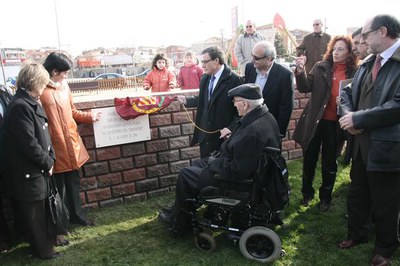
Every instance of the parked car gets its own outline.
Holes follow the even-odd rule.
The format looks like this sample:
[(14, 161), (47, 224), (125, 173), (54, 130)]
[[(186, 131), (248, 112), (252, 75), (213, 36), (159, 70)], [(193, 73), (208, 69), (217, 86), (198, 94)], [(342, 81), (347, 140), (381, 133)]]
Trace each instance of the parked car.
[(122, 78), (126, 77), (122, 75), (117, 73), (104, 73), (102, 74), (101, 74), (95, 77), (94, 80), (99, 80), (110, 79), (118, 78)]
[(148, 73), (149, 71), (150, 73), (151, 69), (145, 69), (143, 72), (133, 75), (133, 77), (145, 77)]
[(99, 88), (104, 88), (117, 87), (119, 88), (128, 86), (127, 85), (127, 79), (123, 75), (116, 73), (104, 73), (95, 77), (93, 80), (98, 82)]

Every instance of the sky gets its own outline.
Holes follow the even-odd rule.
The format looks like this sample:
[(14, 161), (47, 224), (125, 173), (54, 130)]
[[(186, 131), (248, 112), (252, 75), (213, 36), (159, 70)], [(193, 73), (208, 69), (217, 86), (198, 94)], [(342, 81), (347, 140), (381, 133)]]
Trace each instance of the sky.
[(394, 15), (399, 19), (400, 2), (396, 0), (385, 0), (375, 1), (372, 9), (367, 2), (354, 0), (319, 1), (309, 0), (296, 1), (290, 0), (202, 0), (198, 1), (172, 0), (111, 0), (2, 0), (0, 6), (1, 14), (0, 39), (0, 47), (19, 47), (25, 49), (38, 49), (42, 47), (54, 47), (69, 51), (72, 55), (77, 56), (84, 50), (101, 47), (108, 48), (120, 47), (157, 46), (181, 45), (188, 46), (194, 43), (212, 37), (219, 37), (230, 38), (232, 30), (231, 23), (231, 11), (233, 7), (238, 6), (238, 24), (244, 24), (249, 19), (254, 20), (258, 26), (272, 23), (275, 13), (280, 14), (289, 30), (299, 29), (312, 31), (312, 23), (315, 18), (321, 18), (327, 27), (326, 32), (332, 35), (346, 34), (347, 27), (361, 27), (369, 17), (383, 13)]

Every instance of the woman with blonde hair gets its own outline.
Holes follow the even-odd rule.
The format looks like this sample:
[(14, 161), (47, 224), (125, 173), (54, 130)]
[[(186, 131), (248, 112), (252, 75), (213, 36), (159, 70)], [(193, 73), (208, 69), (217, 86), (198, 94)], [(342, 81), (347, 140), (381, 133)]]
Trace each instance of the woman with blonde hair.
[(49, 81), (49, 75), (42, 65), (31, 62), (27, 62), (22, 68), (19, 73), (16, 86), (17, 90), (8, 107), (5, 115), (3, 128), (4, 146), (4, 174), (6, 189), (12, 205), (17, 228), (30, 244), (34, 256), (44, 259), (56, 258), (60, 254), (54, 251), (56, 236), (49, 227), (48, 218), (48, 209), (45, 204), (48, 197), (48, 186), (49, 178), (53, 172), (55, 157), (48, 129), (48, 120), (40, 101), (40, 97)]

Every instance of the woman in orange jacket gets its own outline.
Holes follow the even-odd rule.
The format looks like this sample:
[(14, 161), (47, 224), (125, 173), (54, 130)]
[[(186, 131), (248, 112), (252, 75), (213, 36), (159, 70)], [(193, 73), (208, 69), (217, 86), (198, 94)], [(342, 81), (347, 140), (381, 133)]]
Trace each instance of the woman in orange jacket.
[(165, 92), (169, 91), (174, 88), (175, 88), (176, 84), (176, 79), (175, 74), (168, 70), (168, 62), (166, 57), (162, 54), (157, 54), (153, 60), (152, 67), (152, 71), (149, 72), (145, 78), (143, 86), (144, 89), (147, 90), (151, 89), (151, 92)]
[(54, 171), (55, 178), (60, 195), (68, 208), (70, 213), (70, 222), (87, 226), (94, 225), (93, 221), (88, 219), (82, 207), (79, 194), (80, 190), (80, 181), (79, 168), (89, 159), (89, 155), (78, 132), (77, 123), (92, 123), (99, 120), (101, 113), (88, 111), (78, 111), (74, 105), (72, 96), (68, 85), (65, 79), (68, 75), (70, 68), (69, 60), (64, 54), (58, 53), (51, 53), (44, 62), (44, 66), (50, 75), (50, 83), (48, 84), (41, 97), (41, 101), (49, 120), (49, 129), (56, 156)]

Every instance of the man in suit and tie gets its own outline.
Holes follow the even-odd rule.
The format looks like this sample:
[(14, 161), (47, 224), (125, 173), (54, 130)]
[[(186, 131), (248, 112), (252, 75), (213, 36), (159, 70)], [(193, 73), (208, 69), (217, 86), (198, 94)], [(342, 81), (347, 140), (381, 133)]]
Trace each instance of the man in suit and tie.
[(203, 50), (201, 54), (201, 63), (204, 73), (200, 81), (199, 95), (186, 97), (181, 95), (177, 97), (178, 101), (188, 107), (197, 107), (196, 119), (195, 120), (196, 125), (191, 145), (200, 144), (200, 154), (201, 158), (207, 157), (212, 152), (219, 149), (222, 143), (224, 138), (229, 136), (234, 126), (235, 121), (239, 119), (238, 115), (231, 98), (229, 98), (227, 93), (229, 90), (242, 84), (240, 77), (236, 73), (232, 72), (231, 68), (225, 64), (224, 53), (222, 49), (214, 45)]
[(252, 48), (252, 62), (247, 64), (245, 70), (245, 75), (244, 79), (245, 83), (256, 83), (261, 87), (264, 101), (270, 112), (276, 119), (279, 127), (281, 136), (284, 137), (288, 126), (293, 108), (294, 99), (293, 96), (293, 74), (291, 70), (284, 66), (274, 61), (276, 56), (276, 49), (269, 41), (260, 41)]

